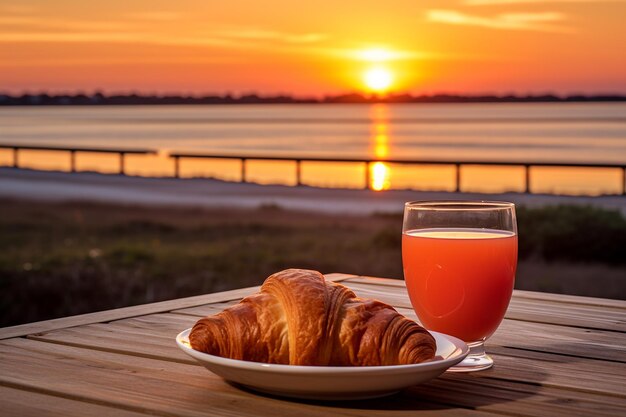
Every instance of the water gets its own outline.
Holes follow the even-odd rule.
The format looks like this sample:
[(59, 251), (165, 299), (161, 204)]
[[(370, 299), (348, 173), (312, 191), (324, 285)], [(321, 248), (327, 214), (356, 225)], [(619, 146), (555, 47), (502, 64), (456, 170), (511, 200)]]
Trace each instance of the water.
[[(121, 106), (99, 107), (0, 107), (0, 142), (91, 147), (137, 147), (196, 152), (268, 155), (407, 159), (480, 160), (540, 162), (626, 163), (626, 103), (533, 103), (529, 104), (407, 104), (385, 105), (261, 105), (239, 106)], [(451, 167), (425, 167), (417, 173), (413, 167), (375, 167), (374, 177), (382, 180), (380, 187), (446, 189), (451, 188), (454, 174)], [(547, 191), (571, 191), (590, 183), (593, 190), (619, 191), (621, 173), (601, 170), (584, 175), (581, 181), (572, 181), (569, 171), (536, 168), (537, 186), (549, 183)], [(309, 183), (325, 186), (361, 186), (364, 169), (354, 166), (323, 166), (305, 163), (302, 174), (309, 177)], [(493, 169), (465, 167), (465, 185), (470, 188), (487, 187), (496, 180), (495, 190), (520, 188), (523, 174), (518, 168), (507, 168), (495, 175)], [(182, 161), (183, 176), (206, 175), (236, 180), (239, 173), (236, 161)], [(293, 183), (293, 168), (288, 164), (253, 163), (248, 172), (260, 182)], [(172, 162), (162, 155), (157, 157), (134, 157), (129, 159), (129, 172), (141, 175), (172, 175)], [(67, 169), (67, 156), (25, 152), (21, 159), (25, 166), (53, 169)], [(81, 169), (115, 171), (113, 156), (80, 155), (78, 162)], [(6, 150), (0, 157), (0, 164), (10, 164), (10, 156)]]

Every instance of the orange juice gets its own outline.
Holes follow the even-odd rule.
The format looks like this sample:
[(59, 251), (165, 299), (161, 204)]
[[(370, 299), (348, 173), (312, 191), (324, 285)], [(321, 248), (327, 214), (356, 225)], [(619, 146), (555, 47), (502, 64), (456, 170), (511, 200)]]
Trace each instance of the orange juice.
[(517, 235), (512, 232), (497, 230), (462, 228), (432, 228), (406, 231), (402, 237), (402, 251), (405, 279), (411, 302), (421, 322), (426, 328), (455, 336), (469, 342), (478, 341), (494, 333), (504, 316), (512, 294), (517, 261)]

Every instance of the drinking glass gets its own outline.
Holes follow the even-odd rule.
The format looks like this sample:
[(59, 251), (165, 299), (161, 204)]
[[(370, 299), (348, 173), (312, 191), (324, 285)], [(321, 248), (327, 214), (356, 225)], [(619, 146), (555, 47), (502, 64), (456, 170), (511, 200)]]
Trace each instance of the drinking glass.
[(449, 370), (463, 372), (487, 369), (493, 365), (493, 360), (485, 353), (484, 341), (495, 332), (505, 314), (513, 291), (517, 260), (517, 229), (514, 203), (504, 202), (471, 201), (426, 201), (405, 203), (402, 236), (402, 252), (404, 275), (411, 303), (420, 321), (425, 328), (458, 337), (468, 343), (470, 352), (466, 359)]

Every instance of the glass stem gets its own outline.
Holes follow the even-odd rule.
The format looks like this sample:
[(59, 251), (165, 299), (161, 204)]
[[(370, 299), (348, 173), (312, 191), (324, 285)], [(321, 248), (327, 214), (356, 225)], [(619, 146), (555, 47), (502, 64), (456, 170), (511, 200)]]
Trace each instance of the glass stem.
[(468, 347), (470, 348), (470, 352), (468, 356), (468, 357), (473, 356), (485, 356), (486, 354), (484, 344), (484, 340), (480, 340), (480, 341), (468, 343)]
[(493, 366), (493, 360), (485, 353), (484, 342), (485, 339), (482, 340), (468, 343), (468, 347), (470, 348), (470, 352), (466, 358), (458, 364), (449, 369), (450, 372), (470, 372), (484, 370)]

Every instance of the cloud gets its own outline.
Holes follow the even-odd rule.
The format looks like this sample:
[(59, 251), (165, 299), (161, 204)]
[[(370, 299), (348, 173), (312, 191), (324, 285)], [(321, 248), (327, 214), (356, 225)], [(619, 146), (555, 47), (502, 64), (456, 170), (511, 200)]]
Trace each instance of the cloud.
[(431, 58), (435, 55), (429, 52), (410, 50), (404, 50), (392, 49), (384, 47), (364, 47), (360, 48), (350, 49), (328, 48), (320, 49), (319, 52), (326, 54), (358, 61), (373, 62), (398, 61), (403, 61), (421, 59)]
[(186, 17), (182, 13), (164, 10), (149, 10), (122, 14), (116, 19), (73, 19), (41, 15), (36, 8), (17, 5), (0, 5), (0, 43), (19, 42), (65, 42), (69, 43), (90, 42), (120, 42), (191, 46), (221, 46), (235, 48), (253, 48), (266, 47), (288, 49), (295, 46), (318, 43), (329, 38), (326, 34), (314, 32), (294, 33), (255, 27), (222, 25), (208, 29), (204, 33), (186, 34), (184, 30), (173, 33), (161, 30), (161, 22), (173, 21)]
[(153, 21), (169, 21), (176, 20), (182, 17), (180, 13), (168, 11), (146, 11), (144, 12), (139, 12), (128, 14), (125, 16), (132, 19), (140, 20)]
[[(135, 30), (98, 31), (94, 30), (84, 30), (84, 26), (91, 26), (86, 21), (75, 26), (68, 21), (67, 27), (75, 30), (57, 31), (48, 31), (40, 29), (35, 29), (27, 31), (0, 31), (0, 43), (32, 43), (46, 42), (69, 43), (139, 43), (159, 45), (209, 47), (223, 47), (241, 49), (267, 47), (268, 42), (279, 41), (283, 43), (282, 48), (287, 48), (293, 44), (316, 42), (320, 37), (314, 34), (290, 35), (274, 32), (255, 31), (251, 32), (237, 32), (229, 35), (225, 33), (210, 33), (194, 36), (175, 36)], [(281, 45), (274, 44), (270, 47), (275, 49)]]
[(0, 14), (0, 43), (35, 43), (39, 42), (76, 43), (98, 42), (107, 43), (137, 43), (205, 47), (212, 46), (244, 49), (259, 48), (287, 49), (305, 44), (314, 44), (329, 38), (323, 33), (293, 33), (276, 31), (253, 27), (245, 27), (223, 26), (192, 35), (182, 33), (166, 33), (153, 26), (160, 22), (179, 19), (182, 14), (165, 11), (156, 11), (127, 14), (116, 20), (94, 20), (50, 18), (36, 15), (18, 14)]
[[(106, 66), (117, 65), (121, 65), (133, 63), (150, 64), (165, 64), (172, 63), (171, 57), (167, 56), (155, 56), (151, 57), (141, 56), (130, 58), (116, 58), (109, 56), (101, 57), (68, 57), (56, 58), (34, 57), (24, 60), (8, 60), (0, 61), (0, 68), (21, 67), (25, 65), (34, 65), (50, 67), (85, 66), (102, 65)], [(240, 62), (237, 58), (213, 55), (209, 56), (176, 57), (176, 64), (184, 63), (197, 64), (205, 63), (210, 64)]]
[(163, 45), (192, 46), (219, 46), (233, 48), (242, 48), (259, 47), (259, 42), (251, 43), (228, 39), (218, 36), (196, 36), (192, 37), (170, 36), (157, 35), (148, 33), (128, 32), (87, 32), (83, 31), (67, 32), (48, 32), (44, 31), (14, 32), (6, 32), (0, 32), (0, 43), (24, 43), (33, 42), (37, 43), (44, 42), (69, 43), (91, 43), (95, 42), (108, 43), (139, 43)]
[(80, 20), (70, 20), (55, 18), (50, 18), (35, 16), (0, 16), (0, 33), (4, 30), (6, 26), (27, 28), (34, 32), (64, 33), (71, 31), (91, 31), (132, 30), (134, 25), (121, 21), (108, 21), (100, 20), (96, 21)]
[(565, 19), (565, 15), (559, 12), (515, 13), (506, 13), (488, 17), (473, 15), (453, 10), (429, 10), (427, 13), (427, 19), (433, 22), (458, 25), (474, 26), (505, 30), (525, 30), (555, 32), (572, 32), (571, 28), (551, 24), (555, 22), (560, 22)]
[(218, 47), (227, 47), (232, 48), (243, 47), (245, 46), (219, 37), (205, 36), (188, 37), (180, 36), (170, 36), (156, 35), (151, 33), (129, 32), (120, 31), (116, 32), (109, 31), (105, 32), (83, 31), (61, 32), (32, 31), (28, 32), (0, 32), (0, 43), (43, 43), (47, 42), (60, 43), (137, 43), (157, 45), (179, 46)]
[(384, 48), (365, 48), (360, 50), (350, 51), (349, 55), (354, 59), (369, 62), (377, 62), (415, 59), (419, 58), (423, 58), (423, 53), (419, 53), (415, 51), (401, 50), (395, 50)]
[(25, 16), (14, 16), (6, 15), (4, 16), (0, 16), (0, 25), (28, 25), (39, 24), (43, 20), (37, 17)]
[(90, 42), (129, 42), (142, 40), (136, 34), (132, 33), (98, 32), (0, 32), (0, 42), (67, 42), (71, 43)]
[(38, 10), (36, 7), (29, 5), (22, 5), (14, 4), (8, 5), (0, 5), (0, 10), (5, 14), (30, 14)]
[(277, 41), (287, 43), (315, 43), (327, 39), (327, 35), (319, 33), (311, 33), (295, 34), (261, 29), (251, 28), (240, 28), (238, 29), (224, 30), (217, 32), (217, 35), (227, 38), (234, 39), (261, 41)]

